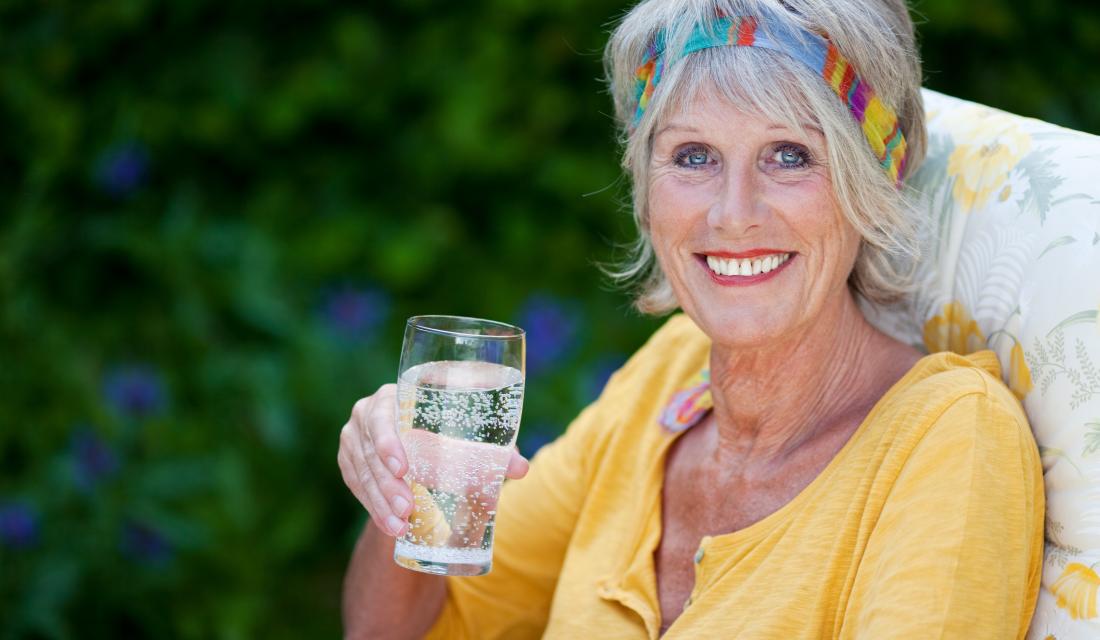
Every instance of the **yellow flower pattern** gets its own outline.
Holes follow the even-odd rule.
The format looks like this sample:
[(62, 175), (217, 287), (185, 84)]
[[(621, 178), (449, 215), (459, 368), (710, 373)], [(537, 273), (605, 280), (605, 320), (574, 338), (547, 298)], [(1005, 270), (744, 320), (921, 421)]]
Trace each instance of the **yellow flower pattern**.
[(978, 109), (964, 115), (965, 126), (954, 128), (953, 135), (956, 145), (948, 160), (946, 174), (954, 179), (953, 195), (955, 202), (967, 212), (982, 208), (993, 194), (997, 194), (999, 201), (1004, 202), (1011, 196), (1011, 185), (1006, 184), (1009, 175), (1019, 162), (1031, 149), (1031, 137), (1019, 128), (1014, 117), (1007, 114), (982, 109)]
[(1022, 401), (1027, 394), (1032, 390), (1033, 386), (1032, 380), (1021, 344), (1017, 341), (1012, 348), (1010, 353), (1009, 360), (1010, 363), (1008, 385), (1010, 389), (1018, 399)]
[[(942, 313), (932, 318), (924, 324), (923, 337), (925, 346), (930, 353), (942, 351), (951, 351), (962, 355), (966, 355), (986, 348), (986, 340), (977, 323), (959, 301), (953, 301), (944, 306)], [(1030, 384), (1030, 375), (1027, 382)]]
[(1094, 570), (1080, 563), (1069, 563), (1059, 578), (1051, 587), (1051, 591), (1057, 598), (1056, 605), (1061, 608), (1066, 609), (1073, 619), (1085, 619), (1097, 617), (1097, 594), (1100, 589), (1100, 578)]

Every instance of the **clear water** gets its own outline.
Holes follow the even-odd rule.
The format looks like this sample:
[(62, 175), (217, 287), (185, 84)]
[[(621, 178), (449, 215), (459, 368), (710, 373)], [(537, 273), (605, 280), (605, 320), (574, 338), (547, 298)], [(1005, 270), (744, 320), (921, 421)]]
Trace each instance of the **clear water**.
[(398, 381), (398, 420), (402, 440), (410, 465), (406, 477), (414, 496), (414, 511), (410, 518), (410, 530), (396, 543), (394, 560), (408, 568), (445, 575), (481, 575), (490, 569), (494, 522), (499, 493), (517, 433), (522, 404), (523, 387), (522, 374), (515, 368), (483, 362), (440, 361), (409, 368)]

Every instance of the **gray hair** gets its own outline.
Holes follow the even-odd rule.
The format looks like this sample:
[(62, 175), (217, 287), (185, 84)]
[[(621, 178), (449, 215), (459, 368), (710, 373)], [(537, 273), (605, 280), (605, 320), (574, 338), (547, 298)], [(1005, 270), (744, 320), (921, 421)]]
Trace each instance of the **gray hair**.
[(644, 313), (665, 314), (678, 306), (673, 290), (656, 260), (649, 234), (648, 189), (653, 136), (661, 124), (708, 87), (749, 113), (766, 115), (800, 131), (808, 121), (821, 128), (827, 142), (827, 167), (835, 196), (842, 213), (863, 239), (849, 282), (850, 288), (873, 303), (891, 303), (911, 290), (911, 274), (917, 257), (920, 231), (910, 192), (899, 189), (882, 170), (859, 125), (820, 75), (788, 55), (766, 49), (746, 47), (716, 47), (678, 58), (671, 56), (665, 62), (662, 78), (637, 126), (633, 124), (637, 103), (634, 74), (658, 32), (665, 33), (668, 52), (682, 46), (694, 25), (711, 21), (715, 15), (769, 15), (804, 30), (827, 35), (884, 103), (894, 109), (908, 146), (904, 177), (913, 174), (925, 156), (926, 142), (919, 57), (905, 0), (644, 0), (627, 13), (613, 33), (603, 56), (624, 152), (622, 164), (633, 182), (633, 215), (639, 232), (629, 263), (608, 273), (618, 281), (639, 284), (635, 306)]

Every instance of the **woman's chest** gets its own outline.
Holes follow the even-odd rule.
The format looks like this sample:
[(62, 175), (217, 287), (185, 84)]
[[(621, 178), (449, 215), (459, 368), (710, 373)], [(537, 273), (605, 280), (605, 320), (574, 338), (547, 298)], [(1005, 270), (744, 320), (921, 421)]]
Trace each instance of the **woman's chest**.
[[(650, 484), (639, 478), (621, 478), (621, 482), (598, 484), (580, 518), (559, 578), (545, 637), (575, 637), (586, 633), (608, 638), (657, 637), (667, 627), (667, 638), (705, 637), (716, 628), (730, 630), (729, 637), (828, 637), (843, 594), (829, 584), (843, 584), (851, 562), (858, 518), (833, 516), (838, 512), (857, 514), (858, 506), (821, 511), (815, 505), (767, 517), (789, 500), (789, 494), (777, 495), (772, 503), (762, 500), (760, 491), (751, 499), (738, 499), (736, 493), (705, 495), (690, 503), (663, 496), (663, 483)], [(793, 626), (790, 612), (796, 610), (809, 615)], [(720, 511), (739, 520), (716, 518)], [(736, 533), (715, 536), (730, 529)]]
[(706, 542), (713, 538), (748, 531), (789, 504), (814, 480), (824, 465), (807, 465), (781, 470), (755, 480), (732, 474), (710, 473), (696, 469), (676, 469), (674, 456), (670, 458), (661, 500), (661, 537), (654, 555), (657, 588), (663, 628), (668, 628), (692, 603), (698, 589), (706, 553)]
[(687, 563), (680, 566), (681, 590), (668, 613), (667, 593), (658, 593), (656, 566), (660, 561), (655, 537), (651, 546), (642, 545), (627, 557), (617, 557), (615, 532), (609, 532), (607, 542), (570, 555), (560, 575), (544, 638), (598, 637), (603, 638), (715, 638), (715, 630), (721, 629), (721, 637), (756, 638), (832, 638), (835, 624), (845, 607), (844, 586), (853, 550), (835, 539), (794, 542), (780, 532), (759, 540), (736, 541), (727, 536), (695, 538), (694, 544), (684, 546)]

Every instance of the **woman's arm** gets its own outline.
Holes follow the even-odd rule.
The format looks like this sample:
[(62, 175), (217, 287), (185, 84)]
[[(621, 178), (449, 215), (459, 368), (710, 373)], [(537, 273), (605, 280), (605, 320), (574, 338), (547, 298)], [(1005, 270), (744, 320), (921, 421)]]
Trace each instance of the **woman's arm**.
[[(371, 520), (358, 541), (345, 580), (343, 602), (344, 629), (349, 638), (412, 638), (427, 635), (432, 638), (538, 638), (545, 626), (558, 576), (584, 497), (590, 472), (589, 464), (607, 431), (600, 401), (583, 411), (562, 437), (542, 449), (528, 468), (517, 453), (506, 476), (523, 480), (506, 480), (497, 507), (492, 570), (488, 575), (468, 578), (443, 578), (406, 570), (393, 563), (393, 536), (405, 532), (411, 494), (400, 477), (408, 467), (397, 439), (390, 440), (381, 424), (388, 422), (388, 407), (377, 417), (370, 404), (362, 405), (351, 422), (368, 426), (349, 429), (341, 445), (340, 464), (346, 483), (371, 513)], [(399, 474), (391, 477), (381, 462), (392, 455), (398, 459)], [(405, 509), (394, 507), (396, 497), (406, 497)], [(372, 434), (369, 443), (360, 442), (360, 434)], [(399, 517), (392, 527), (385, 526), (391, 516)], [(360, 478), (369, 472), (374, 479), (365, 482)], [(368, 455), (354, 453), (366, 448)], [(390, 407), (388, 398), (380, 406)]]
[(343, 620), (346, 637), (350, 639), (401, 639), (422, 637), (437, 619), (446, 597), (446, 585), (445, 578), (403, 569), (393, 561), (394, 540), (369, 521), (355, 547), (344, 582), (343, 603)]
[(1026, 633), (1038, 591), (1042, 557), (1044, 497), (1039, 454), (1021, 409), (1007, 390), (991, 381), (988, 392), (967, 394), (951, 404), (934, 423), (902, 467), (866, 543), (841, 625), (840, 638), (1021, 638)]
[[(404, 535), (409, 526), (408, 519), (412, 512), (413, 492), (403, 478), (409, 471), (408, 459), (397, 433), (395, 385), (382, 386), (375, 394), (357, 401), (347, 424), (342, 428), (337, 459), (345, 484), (370, 514), (370, 521), (357, 543), (345, 579), (343, 602), (343, 618), (346, 635), (351, 638), (400, 638), (419, 637), (429, 629), (439, 614), (446, 595), (446, 581), (442, 578), (399, 568), (393, 561), (394, 536)], [(515, 451), (505, 474), (510, 478), (522, 478), (527, 470), (527, 462)]]

